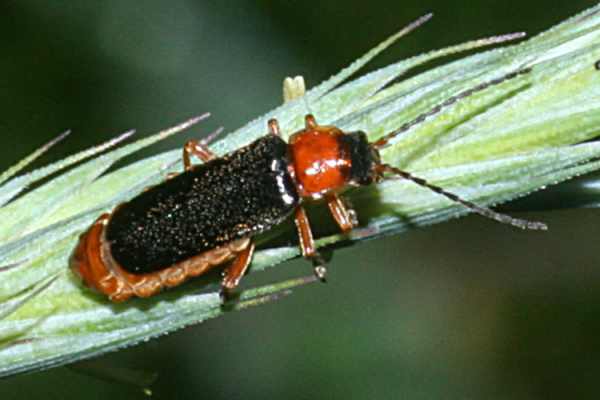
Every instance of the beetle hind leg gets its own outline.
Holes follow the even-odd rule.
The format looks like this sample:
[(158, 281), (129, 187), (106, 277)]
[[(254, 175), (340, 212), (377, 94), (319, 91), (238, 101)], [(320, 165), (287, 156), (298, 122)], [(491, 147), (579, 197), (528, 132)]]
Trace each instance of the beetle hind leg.
[(229, 299), (233, 290), (238, 286), (241, 279), (245, 273), (252, 259), (252, 256), (255, 248), (255, 244), (251, 240), (247, 247), (241, 251), (228, 267), (224, 270), (222, 283), (221, 286), (221, 297), (225, 300)]

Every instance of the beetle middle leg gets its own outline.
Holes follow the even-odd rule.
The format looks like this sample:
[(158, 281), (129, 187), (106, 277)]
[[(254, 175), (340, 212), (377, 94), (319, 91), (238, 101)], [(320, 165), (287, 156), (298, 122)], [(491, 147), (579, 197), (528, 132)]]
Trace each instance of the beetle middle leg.
[(352, 230), (358, 223), (355, 211), (351, 208), (346, 203), (339, 195), (335, 193), (327, 194), (327, 204), (334, 219), (344, 234)]
[[(208, 147), (208, 144), (223, 131), (223, 127), (221, 127), (210, 134), (205, 138), (201, 140), (190, 140), (186, 142), (183, 148), (183, 156), (182, 158), (184, 166), (184, 172), (192, 168), (191, 157), (193, 155), (197, 157), (204, 162), (207, 162), (217, 157)], [(169, 173), (166, 179), (170, 179), (178, 175), (180, 173)]]
[(185, 143), (183, 150), (183, 160), (184, 168), (186, 171), (192, 168), (191, 158), (191, 154), (197, 157), (204, 162), (206, 162), (216, 158), (216, 155), (210, 150), (205, 142), (196, 140), (190, 140)]
[[(185, 143), (183, 150), (183, 155), (182, 159), (183, 161), (184, 171), (189, 171), (192, 167), (191, 156), (193, 155), (197, 157), (204, 162), (206, 162), (216, 158), (216, 155), (209, 149), (205, 140), (190, 140)], [(171, 179), (180, 174), (177, 172), (174, 172), (167, 174), (167, 180)], [(150, 188), (146, 188), (147, 191)]]
[(240, 252), (230, 265), (224, 270), (224, 277), (222, 282), (221, 297), (226, 300), (230, 297), (230, 293), (238, 286), (241, 279), (245, 273), (252, 259), (252, 256), (256, 245), (251, 241), (246, 248)]
[(205, 138), (201, 140), (190, 140), (186, 142), (183, 148), (183, 158), (184, 170), (186, 171), (192, 168), (191, 157), (193, 155), (199, 158), (201, 161), (206, 162), (216, 158), (216, 155), (208, 148), (208, 144), (212, 142), (223, 130), (223, 127), (220, 127)]
[(311, 228), (305, 211), (303, 207), (299, 206), (296, 210), (295, 217), (295, 222), (298, 232), (302, 254), (306, 258), (312, 260), (315, 276), (324, 282), (325, 280), (327, 270), (326, 269), (324, 260), (318, 252), (317, 252)]

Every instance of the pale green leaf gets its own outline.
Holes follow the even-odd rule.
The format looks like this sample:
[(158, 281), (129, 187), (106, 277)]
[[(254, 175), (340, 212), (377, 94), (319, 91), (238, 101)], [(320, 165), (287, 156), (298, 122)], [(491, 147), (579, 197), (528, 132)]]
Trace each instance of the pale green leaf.
[[(405, 80), (396, 79), (410, 69), (429, 60), (500, 41), (502, 37), (474, 41), (408, 59), (347, 82), (342, 83), (405, 32), (399, 32), (335, 76), (306, 93), (305, 97), (285, 104), (224, 137), (211, 148), (219, 155), (240, 147), (265, 134), (267, 119), (277, 117), (286, 136), (300, 127), (308, 106), (321, 124), (334, 124), (345, 130), (365, 130), (373, 141), (460, 92), (527, 67), (531, 72), (476, 93), (441, 110), (393, 140), (382, 154), (384, 160), (482, 205), (499, 204), (600, 168), (600, 144), (590, 141), (600, 133), (600, 73), (593, 66), (600, 57), (600, 5), (520, 44), (480, 53), (441, 66)], [(0, 216), (5, 223), (0, 227), (0, 316), (0, 376), (77, 361), (143, 341), (226, 313), (230, 308), (222, 306), (218, 293), (218, 275), (209, 275), (149, 299), (140, 299), (116, 305), (85, 288), (67, 267), (79, 234), (100, 214), (181, 168), (181, 149), (176, 149), (107, 173), (114, 161), (188, 126), (184, 125), (96, 157), (96, 148), (2, 184)], [(468, 213), (465, 208), (412, 183), (400, 180), (389, 180), (378, 185), (348, 192), (362, 224), (348, 236), (338, 234), (319, 238), (318, 246), (336, 245), (373, 238), (453, 218)], [(259, 240), (264, 248), (255, 255), (250, 272), (257, 272), (299, 255), (297, 245), (279, 246), (274, 243), (289, 242), (289, 229), (277, 229)], [(241, 297), (230, 309), (239, 309), (268, 302), (313, 279), (294, 279), (269, 286), (249, 289), (242, 285)], [(35, 182), (68, 167), (72, 169), (15, 198)], [(18, 171), (14, 168), (0, 178), (6, 178)], [(273, 240), (283, 235), (286, 241)], [(317, 204), (314, 211), (324, 212)], [(17, 165), (25, 165), (33, 156)], [(88, 161), (72, 166), (90, 156)], [(521, 232), (526, 235), (543, 233)]]

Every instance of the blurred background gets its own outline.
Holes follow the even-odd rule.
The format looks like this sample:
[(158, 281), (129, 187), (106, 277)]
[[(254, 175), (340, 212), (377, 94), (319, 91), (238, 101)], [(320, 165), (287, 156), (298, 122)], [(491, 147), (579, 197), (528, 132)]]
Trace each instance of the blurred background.
[[(600, 213), (583, 209), (518, 215), (543, 220), (551, 226), (550, 233), (522, 232), (474, 216), (337, 251), (330, 265), (329, 284), (304, 287), (282, 301), (226, 316), (131, 349), (101, 357), (75, 369), (67, 367), (0, 380), (0, 398), (121, 399), (144, 398), (142, 373), (158, 374), (152, 388), (154, 398), (417, 399), (522, 399), (597, 398), (600, 348), (600, 256), (597, 252), (600, 234)], [(91, 1), (3, 0), (0, 4), (0, 41), (3, 55), (0, 64), (0, 167), (4, 169), (69, 127), (74, 133), (35, 165), (40, 166), (136, 127), (139, 136), (149, 134), (207, 110), (214, 115), (187, 136), (200, 136), (223, 124), (230, 131), (280, 104), (282, 77), (303, 74), (311, 87), (330, 76), (407, 23), (430, 10), (436, 13), (434, 20), (393, 47), (369, 66), (370, 70), (402, 58), (474, 38), (521, 30), (536, 34), (595, 3), (583, 0), (560, 1), (422, 0), (270, 1), (122, 0)], [(244, 280), (247, 286), (311, 273), (309, 263), (298, 260)], [(152, 147), (150, 154), (182, 145), (182, 135)]]

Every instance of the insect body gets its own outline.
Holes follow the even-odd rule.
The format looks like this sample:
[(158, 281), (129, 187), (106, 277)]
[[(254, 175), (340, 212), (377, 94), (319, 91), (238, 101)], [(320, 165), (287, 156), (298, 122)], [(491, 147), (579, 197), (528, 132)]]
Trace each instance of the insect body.
[[(335, 221), (343, 232), (347, 232), (357, 225), (356, 214), (343, 199), (341, 193), (350, 187), (374, 184), (391, 175), (410, 180), (467, 207), (483, 216), (526, 229), (546, 229), (546, 224), (517, 219), (477, 205), (411, 174), (382, 162), (379, 152), (396, 136), (445, 107), (473, 93), (517, 76), (527, 71), (517, 71), (460, 93), (371, 144), (364, 132), (344, 132), (335, 126), (319, 126), (311, 114), (305, 117), (305, 128), (293, 134), (287, 144), (280, 136), (280, 129), (276, 119), (269, 120), (269, 134), (221, 158), (217, 158), (203, 142), (191, 141), (184, 146), (183, 155), (184, 172), (157, 186), (151, 188), (99, 218), (81, 237), (72, 257), (71, 266), (87, 285), (105, 294), (113, 301), (123, 301), (133, 296), (148, 297), (164, 288), (178, 285), (190, 277), (201, 275), (215, 267), (225, 265), (222, 291), (225, 296), (238, 285), (251, 260), (254, 248), (253, 237), (279, 224), (293, 215), (303, 256), (313, 262), (315, 275), (324, 280), (326, 271), (323, 261), (316, 249), (308, 219), (303, 207), (303, 202), (320, 200), (326, 202)], [(190, 155), (198, 156), (205, 164), (192, 165)]]
[[(114, 301), (122, 301), (132, 296), (147, 297), (166, 287), (178, 285), (189, 277), (200, 275), (214, 267), (232, 261), (225, 271), (223, 286), (225, 291), (235, 288), (250, 262), (254, 247), (252, 237), (269, 229), (295, 214), (304, 256), (314, 259), (319, 277), (324, 278), (324, 268), (316, 251), (306, 215), (300, 205), (302, 198), (326, 198), (336, 220), (344, 231), (350, 230), (357, 221), (354, 215), (335, 192), (351, 185), (372, 183), (378, 173), (375, 169), (379, 162), (378, 152), (368, 144), (366, 135), (361, 132), (346, 134), (336, 128), (319, 126), (309, 114), (306, 129), (292, 136), (289, 145), (279, 135), (279, 127), (275, 120), (270, 121), (270, 134), (222, 158), (216, 158), (202, 143), (190, 141), (184, 148), (184, 172), (146, 191), (107, 214), (102, 215), (81, 238), (72, 258), (72, 267), (88, 285), (106, 294)], [(205, 164), (193, 166), (190, 161), (190, 153), (204, 160)]]

